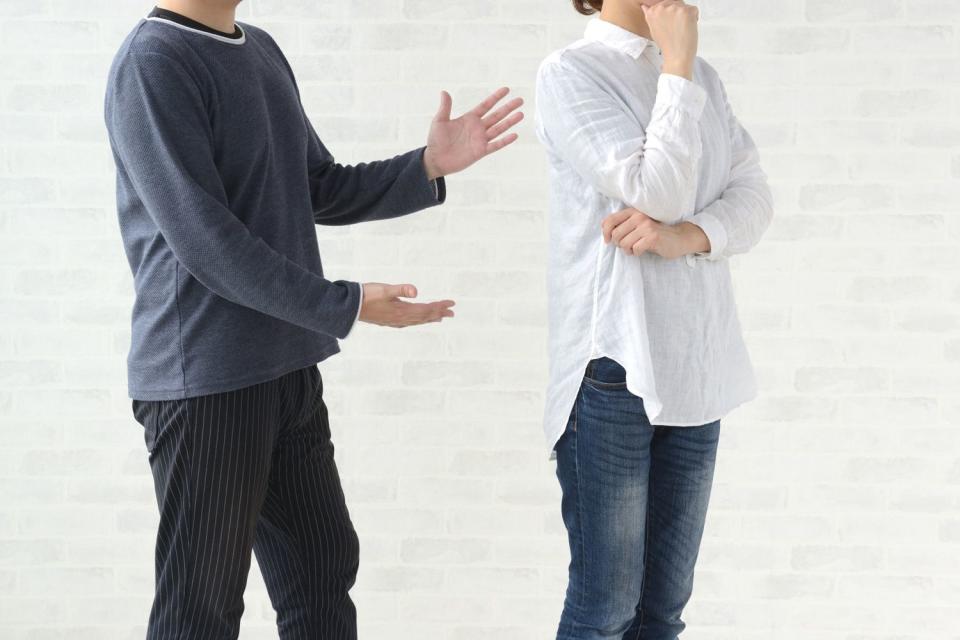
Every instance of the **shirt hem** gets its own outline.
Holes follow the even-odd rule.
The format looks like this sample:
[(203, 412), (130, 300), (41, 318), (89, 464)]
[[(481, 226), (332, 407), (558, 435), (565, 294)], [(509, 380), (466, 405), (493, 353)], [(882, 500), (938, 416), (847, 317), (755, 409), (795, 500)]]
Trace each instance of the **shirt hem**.
[(288, 363), (254, 374), (206, 385), (194, 385), (172, 390), (140, 389), (133, 387), (128, 387), (128, 398), (146, 401), (184, 399), (192, 397), (238, 390), (242, 388), (271, 380), (301, 368), (316, 364), (341, 351), (339, 345), (334, 344), (329, 347), (310, 357), (292, 364)]

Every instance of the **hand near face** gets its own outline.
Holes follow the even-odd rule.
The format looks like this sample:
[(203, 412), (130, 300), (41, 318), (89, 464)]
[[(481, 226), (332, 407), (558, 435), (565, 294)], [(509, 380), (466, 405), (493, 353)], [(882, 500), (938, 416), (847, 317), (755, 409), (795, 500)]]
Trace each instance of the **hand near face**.
[(653, 39), (663, 52), (663, 71), (692, 79), (693, 65), (698, 46), (698, 26), (699, 12), (697, 7), (689, 5), (681, 0), (663, 0), (653, 5), (641, 5)]
[(523, 119), (523, 112), (516, 111), (523, 103), (522, 98), (514, 98), (493, 111), (497, 103), (509, 93), (509, 89), (503, 86), (470, 111), (455, 119), (451, 119), (452, 98), (446, 91), (442, 91), (440, 107), (431, 124), (424, 156), (424, 164), (430, 180), (463, 170), (482, 158), (508, 145), (517, 139), (517, 133), (503, 134)]

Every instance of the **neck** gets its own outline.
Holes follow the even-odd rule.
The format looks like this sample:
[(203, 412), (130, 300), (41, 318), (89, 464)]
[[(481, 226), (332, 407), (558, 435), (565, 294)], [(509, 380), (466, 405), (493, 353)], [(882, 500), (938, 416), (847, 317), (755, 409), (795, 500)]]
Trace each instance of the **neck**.
[(155, 5), (160, 8), (176, 12), (221, 32), (228, 33), (233, 33), (235, 29), (235, 18), (237, 1), (233, 0), (218, 0), (213, 2), (201, 0), (158, 0)]
[(650, 39), (651, 35), (650, 29), (642, 12), (631, 6), (626, 6), (633, 3), (620, 1), (604, 0), (599, 17), (604, 20), (645, 38)]

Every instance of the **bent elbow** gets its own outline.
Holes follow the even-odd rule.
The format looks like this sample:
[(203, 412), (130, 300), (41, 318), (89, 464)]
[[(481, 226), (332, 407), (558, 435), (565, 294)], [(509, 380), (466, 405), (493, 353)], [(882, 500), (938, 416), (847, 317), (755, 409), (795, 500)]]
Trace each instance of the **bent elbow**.
[(624, 201), (654, 219), (665, 224), (674, 224), (680, 222), (691, 212), (686, 204), (694, 199), (689, 195), (697, 192), (696, 173), (678, 170), (658, 173), (649, 171), (641, 173), (638, 166), (636, 172), (627, 183), (635, 188), (625, 190)]
[(644, 197), (641, 195), (634, 197), (625, 194), (624, 202), (657, 221), (668, 225), (677, 223), (684, 219), (686, 212), (682, 206), (681, 198), (658, 198)]
[(663, 223), (670, 225), (678, 223), (684, 219), (686, 213), (683, 208), (679, 207), (679, 201), (675, 206), (663, 207), (656, 211), (647, 215)]

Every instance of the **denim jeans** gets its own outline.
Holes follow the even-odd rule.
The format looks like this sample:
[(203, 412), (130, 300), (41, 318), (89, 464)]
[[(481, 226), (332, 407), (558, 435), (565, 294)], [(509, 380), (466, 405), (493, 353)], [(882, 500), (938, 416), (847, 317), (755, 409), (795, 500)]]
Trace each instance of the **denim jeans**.
[(618, 639), (629, 640), (675, 640), (686, 625), (681, 621), (681, 612), (691, 596), (695, 565), (702, 536), (713, 477), (720, 426), (720, 421), (693, 427), (652, 426), (646, 417), (642, 400), (626, 390), (624, 369), (612, 359), (602, 358), (590, 362), (565, 433), (557, 443), (557, 474), (562, 490), (562, 516), (567, 530), (571, 555), (567, 591), (557, 636), (558, 640)]

